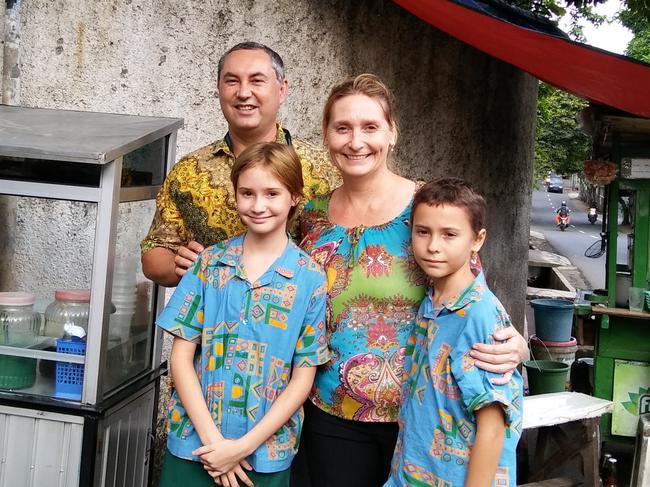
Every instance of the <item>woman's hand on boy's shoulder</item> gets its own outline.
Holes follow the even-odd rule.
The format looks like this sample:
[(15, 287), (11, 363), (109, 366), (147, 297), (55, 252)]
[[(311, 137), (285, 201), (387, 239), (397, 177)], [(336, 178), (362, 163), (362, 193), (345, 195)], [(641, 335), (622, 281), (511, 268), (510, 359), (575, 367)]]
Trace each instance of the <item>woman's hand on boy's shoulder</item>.
[(475, 343), (470, 354), (475, 360), (475, 365), (483, 370), (503, 375), (502, 377), (490, 379), (492, 383), (499, 385), (508, 383), (516, 367), (528, 357), (528, 348), (526, 340), (520, 335), (514, 327), (510, 326), (496, 330), (493, 336), (496, 344)]

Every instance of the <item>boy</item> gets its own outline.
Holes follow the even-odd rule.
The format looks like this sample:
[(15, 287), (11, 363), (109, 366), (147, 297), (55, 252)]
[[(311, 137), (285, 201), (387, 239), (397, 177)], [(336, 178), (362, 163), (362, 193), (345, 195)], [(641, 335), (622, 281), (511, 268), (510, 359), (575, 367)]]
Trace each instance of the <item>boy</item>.
[(430, 279), (430, 286), (420, 308), (416, 322), (413, 354), (404, 366), (408, 376), (403, 392), (403, 402), (400, 412), (400, 433), (387, 486), (491, 486), (516, 486), (516, 449), (521, 427), (522, 385), (521, 376), (515, 371), (509, 382), (501, 386), (490, 383), (493, 374), (477, 369), (469, 353), (474, 342), (490, 342), (495, 329), (510, 326), (510, 320), (499, 301), (487, 287), (482, 273), (473, 274), (470, 265), (485, 240), (486, 232), (484, 228), (485, 202), (466, 182), (455, 178), (434, 180), (422, 187), (414, 198), (412, 214), (412, 242), (415, 259)]

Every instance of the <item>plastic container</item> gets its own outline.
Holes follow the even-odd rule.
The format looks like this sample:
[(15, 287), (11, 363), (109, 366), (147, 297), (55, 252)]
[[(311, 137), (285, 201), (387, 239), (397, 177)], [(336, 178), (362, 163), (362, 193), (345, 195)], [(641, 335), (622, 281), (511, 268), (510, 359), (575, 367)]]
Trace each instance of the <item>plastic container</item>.
[[(40, 329), (41, 319), (40, 315), (33, 311), (34, 295), (29, 293), (19, 292), (0, 292), (0, 345), (24, 348), (32, 346)], [(36, 376), (36, 363), (35, 359), (0, 354), (0, 389), (21, 389), (30, 387), (34, 384)]]
[(135, 319), (138, 303), (138, 294), (136, 274), (137, 262), (131, 258), (122, 257), (116, 259), (113, 278), (113, 283), (111, 300), (115, 308), (115, 312), (111, 314), (109, 328), (109, 337), (113, 343), (120, 347), (130, 339), (135, 325)]
[(628, 302), (629, 290), (631, 286), (631, 273), (627, 271), (619, 271), (617, 268), (616, 277), (616, 284), (615, 303), (617, 307), (626, 308), (628, 307)]
[(55, 290), (55, 300), (47, 308), (45, 312), (45, 320), (44, 335), (59, 338), (64, 337), (64, 325), (70, 323), (82, 327), (87, 333), (89, 317), (89, 312), (90, 290), (86, 289)]
[[(64, 362), (58, 361), (56, 365), (55, 392), (54, 396), (60, 398), (74, 400), (80, 400), (83, 388), (84, 372), (84, 364)], [(56, 340), (56, 352), (75, 355), (85, 355), (86, 345), (84, 341), (76, 339), (65, 339), (61, 338)]]
[(571, 333), (574, 311), (574, 306), (572, 302), (559, 299), (535, 299), (530, 302), (534, 312), (536, 334), (542, 341), (565, 342), (571, 340)]
[[(547, 360), (561, 362), (567, 364), (570, 368), (574, 361), (578, 347), (576, 338), (572, 337), (570, 341), (562, 342), (543, 341), (533, 334), (530, 339), (530, 343), (531, 355), (533, 360)], [(567, 385), (570, 384), (570, 375), (567, 370)]]
[(630, 311), (638, 312), (642, 312), (644, 308), (645, 294), (645, 289), (638, 287), (630, 287), (629, 292), (628, 303)]
[(529, 392), (532, 395), (566, 391), (565, 390), (567, 372), (570, 366), (562, 362), (543, 360), (530, 360), (523, 363), (527, 372)]
[(583, 357), (575, 360), (571, 367), (570, 376), (571, 390), (575, 392), (580, 392), (589, 395), (593, 395), (594, 381), (593, 375), (594, 361), (593, 357)]
[(596, 304), (608, 304), (608, 294), (606, 290), (596, 289), (591, 293), (587, 293), (584, 298), (591, 303)]

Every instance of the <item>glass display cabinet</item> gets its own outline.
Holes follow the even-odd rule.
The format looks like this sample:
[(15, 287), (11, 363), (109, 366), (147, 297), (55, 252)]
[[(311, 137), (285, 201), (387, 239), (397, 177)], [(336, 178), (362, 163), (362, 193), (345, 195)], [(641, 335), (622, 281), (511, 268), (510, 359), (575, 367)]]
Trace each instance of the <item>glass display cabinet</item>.
[(161, 361), (162, 336), (153, 323), (163, 304), (163, 291), (142, 275), (139, 245), (152, 220), (156, 195), (175, 158), (176, 132), (182, 125), (182, 119), (0, 106), (0, 262), (0, 468), (0, 486), (43, 485), (72, 486), (147, 486), (149, 459), (160, 377), (166, 370)]

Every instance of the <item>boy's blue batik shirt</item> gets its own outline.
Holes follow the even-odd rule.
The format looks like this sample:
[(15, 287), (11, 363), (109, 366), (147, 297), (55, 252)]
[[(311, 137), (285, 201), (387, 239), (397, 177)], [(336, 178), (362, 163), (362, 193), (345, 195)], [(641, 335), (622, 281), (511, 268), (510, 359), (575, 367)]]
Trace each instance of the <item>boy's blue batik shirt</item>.
[[(325, 333), (326, 279), (320, 266), (290, 240), (284, 252), (256, 282), (251, 283), (246, 279), (242, 264), (242, 247), (244, 234), (206, 249), (194, 265), (183, 277), (156, 324), (180, 338), (197, 343), (195, 367), (207, 405), (216, 424), (225, 438), (235, 439), (244, 435), (260, 421), (289, 382), (292, 368), (320, 365), (329, 359)], [(288, 468), (297, 450), (302, 422), (302, 410), (298, 410), (288, 422), (253, 453), (248, 459), (256, 472), (277, 472)], [(168, 408), (168, 449), (177, 457), (199, 461), (191, 452), (203, 445), (174, 390)]]
[(508, 384), (500, 386), (492, 384), (489, 379), (499, 376), (477, 368), (469, 354), (474, 342), (492, 343), (494, 330), (510, 326), (510, 319), (501, 304), (488, 288), (481, 272), (458, 297), (434, 309), (431, 288), (421, 305), (416, 321), (413, 353), (406, 363), (407, 378), (403, 390), (403, 402), (399, 416), (400, 431), (391, 469), (391, 477), (385, 485), (390, 487), (417, 486), (462, 487), (466, 476), (471, 447), (474, 442), (476, 427), (475, 411), (493, 403), (500, 403), (505, 413), (506, 427), (504, 444), (493, 486), (516, 486), (516, 446), (521, 433), (523, 396), (522, 378), (516, 370)]

